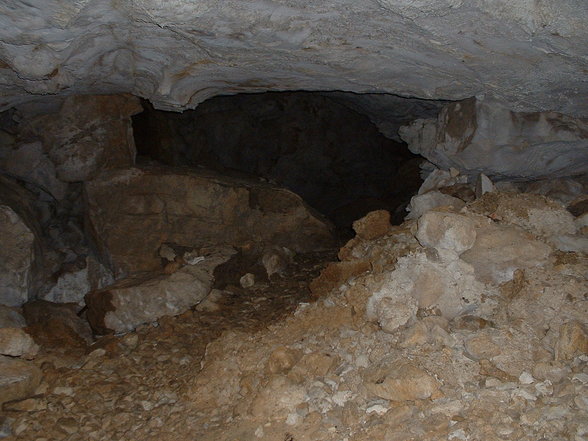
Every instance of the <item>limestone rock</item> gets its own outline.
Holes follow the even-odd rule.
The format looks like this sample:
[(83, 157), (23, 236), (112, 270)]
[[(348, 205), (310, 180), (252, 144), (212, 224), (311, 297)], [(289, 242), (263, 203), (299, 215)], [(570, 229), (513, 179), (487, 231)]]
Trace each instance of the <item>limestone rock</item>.
[[(158, 251), (163, 243), (172, 243), (185, 247), (198, 248), (215, 244), (244, 245), (252, 242), (286, 247), (296, 252), (308, 251), (332, 244), (333, 239), (329, 225), (310, 210), (299, 197), (289, 191), (258, 181), (224, 177), (203, 170), (189, 171), (184, 169), (146, 167), (107, 172), (85, 185), (89, 224), (104, 260), (110, 262), (117, 276), (135, 271), (156, 270), (162, 266)], [(144, 226), (140, 229), (135, 228), (139, 221)]]
[(401, 128), (400, 135), (408, 143), (410, 151), (420, 154), (439, 167), (445, 169), (456, 167), (465, 174), (483, 174), (503, 178), (531, 180), (541, 178), (564, 177), (588, 173), (588, 122), (553, 112), (537, 113), (516, 113), (491, 100), (470, 98), (461, 102), (450, 104), (443, 109), (436, 120), (418, 120), (410, 125)]
[(426, 212), (439, 207), (450, 207), (456, 211), (459, 210), (465, 206), (465, 202), (462, 200), (447, 194), (442, 193), (438, 191), (431, 191), (426, 193), (413, 196), (407, 209), (410, 213), (406, 217), (407, 220), (420, 218)]
[(254, 417), (261, 418), (284, 419), (290, 412), (294, 411), (299, 404), (303, 403), (306, 395), (305, 389), (301, 386), (296, 384), (291, 380), (283, 376), (272, 376), (266, 386), (261, 388), (252, 403), (250, 409), (251, 413)]
[(385, 210), (378, 210), (369, 213), (362, 218), (353, 222), (353, 229), (360, 238), (368, 240), (375, 239), (386, 234), (390, 229), (390, 213)]
[(133, 166), (135, 157), (135, 148), (132, 132), (130, 116), (141, 111), (138, 99), (132, 96), (116, 95), (87, 95), (83, 96), (71, 96), (64, 99), (58, 111), (34, 117), (29, 123), (31, 132), (41, 136), (48, 155), (54, 165), (59, 179), (66, 182), (84, 181), (90, 179), (102, 170)]
[(7, 357), (0, 356), (0, 404), (14, 400), (22, 399), (32, 395), (39, 384), (41, 380), (42, 374), (40, 370), (32, 363)]
[(102, 288), (113, 283), (114, 279), (112, 273), (93, 257), (89, 256), (84, 259), (85, 264), (83, 268), (64, 272), (60, 274), (55, 285), (40, 297), (44, 300), (56, 303), (77, 303), (84, 306), (84, 297), (88, 292)]
[(0, 328), (0, 354), (15, 357), (21, 357), (31, 359), (37, 354), (39, 347), (34, 341), (30, 335), (20, 328)]
[(450, 250), (460, 254), (469, 249), (473, 246), (476, 238), (475, 224), (472, 220), (465, 216), (449, 212), (433, 211), (429, 211), (420, 218), (418, 224), (418, 230), (416, 236), (420, 243), (424, 246), (432, 247), (438, 250)]
[(474, 277), (474, 268), (459, 259), (435, 258), (431, 261), (424, 252), (418, 252), (399, 259), (394, 271), (388, 273), (379, 288), (373, 288), (373, 293), (368, 300), (366, 312), (368, 320), (377, 321), (387, 332), (392, 332), (399, 327), (414, 320), (417, 308), (432, 311), (436, 311), (447, 319), (451, 319), (462, 314), (470, 313), (481, 306), (481, 292), (492, 292)]
[(5, 327), (10, 328), (21, 328), (26, 326), (26, 322), (23, 316), (17, 311), (13, 308), (0, 304), (0, 329)]
[(501, 226), (493, 224), (483, 224), (477, 231), (476, 239), (472, 247), (463, 253), (460, 258), (473, 266), (478, 279), (486, 283), (500, 284), (512, 279), (515, 270), (534, 267), (545, 264), (551, 252), (551, 247), (519, 229), (509, 226)]
[(480, 197), (486, 193), (496, 191), (495, 187), (491, 180), (484, 173), (480, 173), (476, 181), (476, 185), (475, 189), (476, 197)]
[(207, 256), (205, 260), (195, 265), (186, 265), (171, 275), (159, 274), (140, 274), (118, 281), (114, 284), (101, 290), (94, 291), (86, 295), (87, 313), (88, 320), (96, 333), (102, 334), (127, 332), (132, 330), (140, 324), (152, 322), (164, 316), (174, 316), (184, 312), (204, 299), (211, 292), (213, 280), (213, 272), (216, 267), (230, 258), (236, 251), (226, 248), (217, 250)]
[(0, 237), (2, 241), (0, 248), (0, 303), (10, 306), (21, 306), (27, 299), (29, 294), (31, 274), (31, 268), (34, 257), (34, 243), (35, 237), (33, 233), (18, 215), (8, 206), (0, 205)]
[(369, 373), (366, 384), (368, 391), (372, 394), (391, 401), (409, 401), (440, 397), (439, 382), (431, 375), (421, 368), (410, 362), (404, 361), (396, 361), (380, 367)]

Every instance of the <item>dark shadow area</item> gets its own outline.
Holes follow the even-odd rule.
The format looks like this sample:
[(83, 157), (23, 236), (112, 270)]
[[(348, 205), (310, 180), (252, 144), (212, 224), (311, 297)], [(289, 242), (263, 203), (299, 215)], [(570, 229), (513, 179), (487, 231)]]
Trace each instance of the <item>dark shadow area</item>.
[(332, 95), (310, 92), (276, 92), (215, 97), (203, 103), (195, 110), (177, 113), (154, 110), (148, 102), (144, 102), (145, 111), (132, 119), (138, 153), (143, 160), (152, 160), (174, 166), (206, 167), (226, 174), (241, 173), (253, 175), (289, 189), (300, 195), (309, 205), (329, 218), (344, 236), (351, 232), (351, 223), (371, 211), (382, 208), (391, 211), (394, 223), (400, 223), (405, 215), (404, 208), (420, 185), (419, 165), (423, 158), (410, 153), (405, 144), (385, 137), (365, 114), (360, 113), (344, 102), (345, 94)]

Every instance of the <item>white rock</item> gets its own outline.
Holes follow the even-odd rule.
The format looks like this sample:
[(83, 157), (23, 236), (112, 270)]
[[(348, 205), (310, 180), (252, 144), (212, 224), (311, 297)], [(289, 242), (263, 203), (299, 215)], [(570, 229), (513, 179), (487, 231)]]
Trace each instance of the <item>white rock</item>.
[(476, 181), (475, 193), (478, 198), (485, 194), (489, 192), (496, 191), (495, 187), (491, 180), (484, 173), (480, 173)]
[(431, 191), (426, 193), (417, 195), (412, 197), (407, 209), (410, 212), (405, 219), (417, 219), (430, 210), (440, 207), (453, 207), (453, 209), (457, 211), (465, 206), (465, 202), (455, 197), (444, 194), (438, 191)]

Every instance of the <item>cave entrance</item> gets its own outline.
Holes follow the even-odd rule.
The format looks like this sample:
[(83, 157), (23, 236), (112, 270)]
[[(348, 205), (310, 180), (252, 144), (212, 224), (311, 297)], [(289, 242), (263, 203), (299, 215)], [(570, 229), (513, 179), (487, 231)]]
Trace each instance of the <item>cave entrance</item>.
[(167, 165), (211, 168), (223, 174), (242, 174), (253, 175), (291, 190), (301, 196), (310, 206), (330, 219), (344, 238), (350, 234), (352, 222), (373, 210), (385, 209), (391, 212), (393, 223), (402, 223), (405, 206), (421, 184), (418, 168), (423, 158), (412, 154), (398, 136), (398, 127), (418, 117), (432, 117), (441, 105), (437, 102), (402, 98), (391, 95), (300, 91), (296, 92), (272, 92), (215, 97), (204, 102), (195, 109), (178, 113), (155, 110), (146, 100), (143, 104), (145, 111), (133, 117), (133, 126), (139, 161), (156, 161)]

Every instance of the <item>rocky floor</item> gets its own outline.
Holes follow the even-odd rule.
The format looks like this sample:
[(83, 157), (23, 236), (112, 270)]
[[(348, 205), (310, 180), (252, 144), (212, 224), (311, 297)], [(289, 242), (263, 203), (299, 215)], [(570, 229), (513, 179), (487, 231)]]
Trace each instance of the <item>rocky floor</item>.
[(34, 362), (43, 370), (43, 382), (36, 396), (25, 400), (5, 404), (0, 417), (0, 436), (7, 440), (155, 440), (200, 439), (197, 434), (222, 425), (223, 421), (220, 416), (194, 412), (186, 398), (190, 386), (200, 370), (207, 345), (225, 332), (242, 332), (252, 334), (278, 322), (301, 305), (313, 301), (308, 284), (330, 260), (335, 258), (336, 250), (298, 255), (284, 277), (273, 276), (271, 282), (259, 283), (246, 289), (233, 285), (222, 291), (218, 290), (195, 310), (176, 317), (167, 317), (123, 336), (104, 336), (87, 349), (68, 340), (53, 341), (52, 350), (48, 340)]
[(354, 224), (356, 236), (337, 252), (301, 256), (285, 275), (246, 289), (228, 284), (187, 313), (175, 318), (166, 317), (123, 336), (103, 337), (86, 352), (74, 347), (48, 350), (46, 344), (34, 360), (45, 375), (35, 397), (3, 404), (3, 422), (5, 440), (30, 440), (367, 441), (452, 440), (473, 441), (526, 440), (588, 440), (588, 258), (584, 251), (564, 251), (561, 243), (583, 244), (587, 227), (557, 203), (539, 196), (498, 193), (484, 196), (459, 209), (440, 207), (400, 226), (390, 227), (387, 212), (374, 212)]

